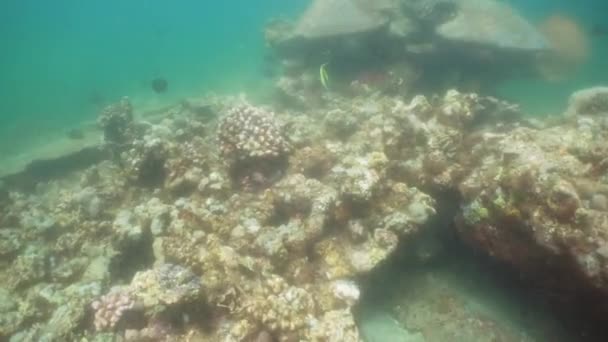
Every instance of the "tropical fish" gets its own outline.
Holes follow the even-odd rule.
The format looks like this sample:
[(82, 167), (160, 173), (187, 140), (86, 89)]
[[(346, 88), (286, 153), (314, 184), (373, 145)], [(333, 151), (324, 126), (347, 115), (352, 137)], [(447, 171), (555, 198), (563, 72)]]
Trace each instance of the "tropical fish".
[(326, 90), (329, 90), (329, 85), (328, 87), (329, 81), (329, 77), (327, 71), (327, 67), (328, 63), (325, 63), (321, 65), (319, 71), (319, 78), (322, 85)]
[(158, 77), (160, 78), (156, 78), (151, 81), (151, 87), (155, 93), (163, 93), (167, 91), (168, 87), (168, 82), (166, 79), (162, 78)]

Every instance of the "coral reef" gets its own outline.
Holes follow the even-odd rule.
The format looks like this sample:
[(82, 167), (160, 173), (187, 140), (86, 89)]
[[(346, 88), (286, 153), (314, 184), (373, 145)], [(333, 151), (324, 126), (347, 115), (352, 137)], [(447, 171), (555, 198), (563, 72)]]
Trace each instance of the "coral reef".
[[(606, 238), (608, 217), (605, 208), (606, 176), (605, 149), (599, 145), (605, 145), (607, 135), (604, 127), (598, 123), (602, 117), (592, 116), (583, 120), (541, 130), (521, 127), (500, 135), (478, 141), (472, 149), (478, 151), (479, 157), (470, 174), (460, 183), (459, 188), (465, 200), (459, 226), (462, 236), (491, 255), (510, 264), (527, 275), (557, 291), (561, 291), (564, 298), (590, 295), (602, 297), (608, 294), (605, 273), (605, 261), (602, 253)], [(584, 107), (586, 97), (580, 94), (593, 94), (593, 89), (573, 95), (573, 105), (567, 114)], [(595, 306), (598, 311), (607, 310), (604, 304)], [(561, 282), (567, 276), (571, 281)]]
[(443, 96), (417, 96), (407, 103), (401, 97), (376, 94), (347, 98), (334, 94), (304, 113), (285, 110), (276, 113), (232, 98), (208, 97), (191, 103), (208, 103), (205, 116), (194, 105), (171, 108), (155, 123), (130, 122), (121, 142), (125, 147), (119, 155), (68, 177), (39, 184), (33, 193), (7, 191), (0, 211), (1, 281), (0, 337), (14, 340), (124, 338), (128, 340), (148, 339), (295, 341), (360, 341), (353, 309), (362, 297), (358, 279), (381, 265), (402, 246), (420, 254), (413, 241), (425, 235), (426, 223), (437, 214), (436, 199), (444, 193), (458, 193), (462, 201), (457, 220), (459, 234), (468, 242), (527, 275), (550, 284), (564, 277), (576, 280), (558, 288), (572, 293), (608, 293), (605, 270), (608, 193), (604, 89), (598, 88), (573, 95), (567, 121), (540, 129), (522, 119), (518, 106), (491, 97), (451, 90)]
[(596, 87), (578, 91), (571, 95), (568, 108), (566, 111), (566, 115), (571, 116), (597, 116), (594, 120), (601, 120), (606, 118), (601, 115), (607, 116), (608, 112), (608, 87)]
[[(229, 341), (361, 341), (355, 313), (364, 290), (359, 281), (397, 255), (431, 260), (434, 250), (428, 223), (438, 214), (440, 196), (451, 194), (458, 209), (456, 231), (466, 242), (546, 287), (561, 291), (578, 304), (595, 298), (595, 310), (608, 313), (608, 91), (601, 87), (574, 93), (564, 119), (553, 125), (535, 125), (523, 118), (518, 106), (486, 94), (461, 90), (495, 83), (494, 76), (517, 65), (532, 66), (537, 52), (548, 49), (545, 38), (506, 4), (491, 0), (397, 0), (393, 1), (315, 0), (297, 23), (274, 21), (265, 34), (283, 69), (277, 81), (277, 101), (269, 106), (252, 105), (243, 98), (212, 96), (191, 99), (142, 117), (126, 98), (102, 110), (98, 120), (110, 158), (20, 191), (0, 184), (0, 341), (95, 341), (126, 340)], [(465, 55), (486, 63), (488, 80), (477, 74), (469, 75), (460, 58)], [(492, 322), (481, 319), (471, 324), (492, 330)], [(499, 340), (508, 333), (492, 335)]]
[(232, 109), (223, 117), (219, 125), (218, 136), (221, 152), (224, 157), (233, 160), (259, 159), (280, 157), (288, 152), (289, 146), (273, 116), (273, 114), (249, 105), (244, 105)]
[[(280, 75), (276, 78), (277, 99), (292, 108), (309, 108), (331, 97), (323, 96), (327, 91), (337, 92), (343, 95), (381, 92), (388, 95), (398, 94), (412, 96), (421, 92), (430, 96), (454, 88), (491, 95), (499, 81), (520, 74), (537, 76), (561, 47), (549, 42), (553, 31), (547, 32), (547, 37), (533, 26), (508, 3), (495, 0), (391, 0), (385, 1), (337, 0), (318, 0), (312, 2), (302, 16), (293, 23), (282, 20), (271, 21), (266, 30), (266, 39), (275, 57), (282, 66)], [(540, 53), (547, 57), (539, 61)], [(325, 76), (319, 77), (321, 67)]]
[[(336, 97), (331, 107), (310, 113), (308, 118), (289, 112), (279, 114), (229, 98), (210, 98), (212, 112), (225, 114), (210, 120), (191, 105), (169, 108), (157, 123), (125, 122), (119, 153), (115, 157), (69, 177), (42, 184), (34, 194), (8, 192), (7, 206), (2, 208), (2, 252), (6, 257), (2, 280), (3, 288), (21, 293), (2, 308), (2, 337), (39, 339), (50, 335), (69, 339), (115, 337), (134, 339), (152, 336), (217, 340), (269, 339), (282, 341), (297, 340), (359, 340), (352, 309), (359, 302), (360, 292), (356, 280), (390, 257), (400, 242), (414, 238), (434, 210), (432, 198), (417, 189), (387, 177), (391, 160), (385, 153), (382, 135), (369, 135), (367, 129), (382, 122), (385, 107), (394, 106), (394, 99), (380, 98), (355, 103)], [(354, 113), (354, 120), (336, 113)], [(101, 115), (104, 119), (114, 111), (104, 110)]]
[(132, 137), (133, 111), (129, 98), (125, 97), (118, 103), (110, 105), (104, 109), (102, 111), (98, 118), (98, 122), (104, 133), (104, 138), (107, 143), (117, 145), (121, 145), (130, 141)]
[(184, 303), (195, 299), (199, 296), (201, 287), (200, 279), (193, 273), (189, 270), (178, 265), (166, 264), (161, 264), (153, 269), (135, 274), (131, 283), (130, 288), (138, 302), (145, 308), (157, 308), (160, 306), (169, 306)]
[(122, 317), (125, 312), (134, 308), (135, 302), (128, 292), (119, 288), (113, 288), (109, 293), (103, 296), (98, 300), (95, 301), (90, 305), (95, 312), (94, 323), (95, 329), (99, 331), (113, 329)]
[(229, 165), (231, 177), (241, 185), (253, 189), (266, 186), (280, 177), (283, 170), (286, 166), (287, 156), (290, 150), (290, 145), (281, 127), (273, 113), (264, 110), (250, 105), (245, 104), (229, 109), (221, 119), (218, 128), (218, 136), (219, 148), (222, 156)]

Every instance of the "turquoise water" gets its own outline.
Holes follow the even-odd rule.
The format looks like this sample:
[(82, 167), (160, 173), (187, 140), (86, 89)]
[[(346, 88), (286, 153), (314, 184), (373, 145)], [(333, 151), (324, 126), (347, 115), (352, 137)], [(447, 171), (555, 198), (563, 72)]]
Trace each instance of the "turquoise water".
[[(595, 37), (590, 35), (591, 52), (589, 60), (573, 75), (566, 79), (559, 82), (548, 82), (538, 79), (510, 80), (503, 85), (502, 95), (520, 103), (532, 115), (553, 115), (561, 113), (565, 107), (570, 94), (579, 89), (608, 83), (608, 36)], [(538, 1), (513, 0), (507, 1), (515, 6), (525, 16), (533, 22), (538, 22), (549, 16), (556, 14), (563, 14), (574, 20), (586, 31), (590, 31), (594, 25), (605, 25), (608, 11), (608, 2), (598, 0), (568, 1)]]
[[(243, 0), (208, 2), (189, 0), (176, 3), (164, 1), (129, 2), (113, 0), (101, 2), (89, 2), (62, 0), (51, 2), (5, 0), (0, 6), (3, 17), (0, 28), (0, 39), (4, 43), (0, 57), (0, 153), (7, 154), (38, 144), (50, 135), (61, 135), (65, 129), (81, 122), (93, 120), (100, 106), (127, 95), (147, 104), (169, 103), (184, 97), (202, 94), (209, 91), (235, 93), (255, 88), (261, 77), (260, 68), (265, 50), (262, 31), (267, 19), (280, 15), (295, 17), (308, 3), (304, 0), (283, 1), (269, 0), (253, 3)], [(594, 52), (591, 59), (576, 76), (564, 82), (552, 84), (534, 79), (512, 80), (502, 86), (502, 95), (519, 102), (534, 115), (554, 114), (562, 109), (566, 98), (573, 90), (603, 82), (607, 79), (608, 41), (606, 37), (592, 38)], [(587, 28), (605, 21), (606, 4), (601, 1), (510, 1), (534, 22), (554, 13), (567, 13)], [(156, 77), (165, 77), (169, 82), (169, 92), (160, 96), (150, 91), (149, 82)]]
[(521, 104), (527, 113), (537, 116), (558, 115), (566, 108), (569, 96), (576, 90), (599, 85), (604, 85), (608, 84), (608, 70), (607, 66), (608, 56), (608, 41), (604, 38), (600, 39), (595, 39), (593, 43), (593, 54), (588, 63), (583, 66), (578, 70), (577, 74), (564, 81), (549, 83), (543, 80), (533, 79), (510, 80), (500, 87), (500, 94), (505, 97)]
[[(264, 74), (264, 63), (268, 63), (263, 31), (268, 20), (280, 16), (296, 19), (311, 2), (304, 0), (137, 1), (33, 0), (3, 0), (0, 4), (0, 39), (3, 43), (0, 58), (0, 157), (27, 154), (33, 149), (55, 139), (64, 139), (71, 128), (94, 122), (99, 110), (128, 95), (137, 109), (158, 108), (207, 93), (232, 94), (245, 93), (252, 98), (272, 88), (273, 79)], [(447, 302), (452, 303), (449, 314), (466, 321), (498, 322), (506, 326), (504, 333), (520, 332), (535, 341), (551, 340), (543, 329), (555, 329), (554, 335), (562, 333), (549, 309), (531, 300), (534, 289), (520, 288), (500, 278), (505, 276), (497, 265), (464, 248), (460, 243), (447, 239), (433, 242), (440, 245), (431, 256), (412, 266), (395, 259), (363, 283), (373, 290), (363, 297), (360, 315), (362, 332), (368, 341), (416, 341), (425, 324), (433, 324)], [(570, 93), (583, 88), (608, 84), (608, 34), (590, 35), (596, 24), (608, 31), (608, 1), (574, 0), (549, 1), (514, 0), (510, 2), (535, 26), (554, 14), (563, 14), (577, 23), (588, 35), (591, 51), (588, 60), (565, 79), (553, 83), (539, 77), (512, 78), (496, 85), (500, 96), (517, 103), (531, 116), (559, 115), (565, 110)], [(168, 80), (168, 92), (154, 93), (150, 81), (159, 77)], [(441, 230), (454, 229), (449, 222), (434, 223)], [(435, 307), (433, 300), (439, 296), (447, 299)], [(416, 317), (411, 311), (427, 312), (427, 317)], [(370, 79), (383, 77), (370, 73)], [(440, 333), (452, 333), (448, 328)], [(465, 338), (457, 341), (473, 341)]]
[[(40, 143), (40, 136), (55, 133), (84, 120), (93, 120), (100, 103), (110, 103), (126, 95), (136, 98), (159, 102), (165, 102), (210, 91), (223, 92), (241, 92), (255, 84), (264, 52), (263, 27), (268, 18), (280, 15), (293, 16), (300, 12), (305, 5), (305, 1), (263, 1), (261, 6), (245, 0), (217, 1), (118, 1), (91, 1), (63, 0), (48, 2), (32, 0), (8, 0), (0, 2), (0, 12), (3, 18), (0, 24), (0, 39), (3, 45), (0, 57), (0, 153), (9, 153), (16, 148), (14, 141), (22, 147)], [(165, 77), (169, 82), (169, 92), (160, 96), (152, 92), (148, 84), (154, 77)]]

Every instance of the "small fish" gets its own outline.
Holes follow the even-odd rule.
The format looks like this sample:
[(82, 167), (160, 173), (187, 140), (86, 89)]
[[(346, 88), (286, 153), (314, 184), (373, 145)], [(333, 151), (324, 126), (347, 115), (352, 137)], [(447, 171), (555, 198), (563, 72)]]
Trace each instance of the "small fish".
[(156, 78), (151, 81), (151, 87), (155, 93), (159, 94), (162, 93), (166, 92), (168, 88), (168, 82), (166, 79), (162, 78), (158, 77), (160, 78)]
[(329, 81), (329, 77), (326, 69), (328, 64), (329, 63), (325, 63), (320, 66), (319, 74), (319, 78), (322, 85), (325, 89), (325, 90), (329, 90), (329, 85), (328, 87)]

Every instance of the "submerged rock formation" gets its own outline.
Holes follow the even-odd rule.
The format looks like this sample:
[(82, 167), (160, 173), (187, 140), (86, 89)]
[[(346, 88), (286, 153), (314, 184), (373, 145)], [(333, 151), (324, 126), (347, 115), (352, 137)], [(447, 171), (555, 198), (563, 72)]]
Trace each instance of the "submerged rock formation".
[[(273, 157), (286, 156), (289, 147), (274, 118), (260, 108), (236, 109), (233, 99), (214, 99), (228, 116), (203, 123), (195, 111), (176, 115), (171, 109), (160, 123), (142, 125), (130, 135), (126, 150), (113, 161), (103, 162), (72, 178), (49, 182), (46, 189), (32, 196), (11, 192), (1, 214), (2, 240), (7, 247), (2, 282), (9, 291), (19, 288), (14, 305), (5, 306), (0, 327), (2, 338), (100, 339), (106, 336), (131, 337), (157, 335), (176, 339), (243, 340), (264, 336), (279, 340), (326, 340), (359, 341), (359, 335), (352, 309), (358, 303), (360, 290), (355, 278), (369, 272), (391, 256), (400, 242), (413, 239), (434, 211), (434, 200), (422, 191), (387, 177), (390, 161), (383, 150), (381, 136), (372, 137), (373, 150), (363, 144), (363, 126), (354, 130), (348, 141), (332, 142), (333, 129), (316, 141), (298, 139), (311, 129), (322, 132), (323, 119), (307, 127), (293, 112), (277, 115), (288, 124), (297, 145), (282, 179), (267, 184), (263, 192), (232, 185), (230, 161), (247, 160), (253, 169)], [(300, 167), (316, 160), (325, 164), (323, 172), (300, 173)], [(360, 122), (380, 120), (383, 114), (378, 111), (360, 111)], [(44, 319), (67, 310), (59, 330), (55, 320)], [(159, 166), (164, 176), (152, 183), (140, 181), (158, 173)], [(351, 109), (349, 101), (338, 101), (335, 108)], [(163, 157), (156, 163), (146, 162), (150, 155)], [(324, 156), (316, 154), (325, 145)], [(34, 243), (45, 247), (31, 250)], [(17, 308), (27, 306), (30, 312)]]
[(104, 139), (107, 144), (117, 145), (120, 146), (128, 142), (132, 139), (133, 121), (133, 110), (129, 99), (125, 96), (120, 102), (110, 105), (103, 109), (98, 118), (98, 123), (104, 133)]
[(456, 3), (457, 9), (453, 17), (438, 26), (435, 31), (441, 38), (455, 42), (480, 45), (498, 49), (530, 51), (538, 52), (548, 50), (549, 46), (545, 38), (528, 22), (506, 3), (493, 0), (458, 0)]
[[(572, 123), (544, 129), (519, 128), (504, 134), (481, 138), (472, 148), (478, 159), (471, 172), (458, 186), (464, 201), (459, 223), (459, 231), (464, 238), (493, 257), (506, 262), (544, 287), (560, 294), (561, 298), (574, 305), (594, 304), (584, 310), (603, 312), (604, 316), (608, 310), (608, 290), (606, 258), (608, 235), (608, 214), (607, 207), (608, 185), (606, 175), (608, 168), (608, 133), (605, 118), (601, 116), (580, 116)], [(607, 99), (606, 94), (600, 95), (595, 89), (574, 94), (570, 114), (574, 108), (584, 108), (583, 94), (599, 94), (591, 101), (601, 103)]]
[(367, 32), (375, 30), (386, 24), (387, 20), (377, 12), (370, 10), (369, 6), (365, 7), (358, 0), (315, 0), (302, 16), (297, 23), (293, 34), (297, 37), (302, 37), (310, 39), (319, 38), (326, 38), (334, 36)]
[[(319, 0), (313, 2), (296, 22), (274, 21), (266, 28), (266, 39), (276, 58), (283, 67), (276, 84), (283, 99), (288, 95), (291, 105), (303, 106), (302, 101), (291, 94), (295, 87), (310, 93), (323, 93), (328, 86), (319, 82), (319, 68), (323, 65), (330, 84), (329, 89), (347, 96), (351, 82), (362, 84), (371, 90), (388, 94), (407, 93), (416, 88), (428, 94), (441, 93), (452, 87), (491, 94), (498, 83), (515, 75), (537, 75), (544, 69), (538, 66), (555, 52), (544, 36), (529, 22), (507, 3), (494, 0), (401, 0), (374, 2), (351, 0)], [(539, 60), (541, 54), (546, 58)]]
[[(360, 341), (353, 311), (362, 292), (357, 279), (376, 269), (401, 247), (416, 249), (411, 243), (424, 232), (426, 223), (437, 214), (436, 201), (442, 193), (458, 193), (463, 201), (457, 218), (459, 234), (472, 245), (535, 280), (565, 293), (575, 302), (593, 294), (598, 311), (608, 308), (607, 256), (608, 226), (607, 134), (602, 107), (605, 94), (598, 90), (580, 93), (572, 98), (574, 116), (558, 126), (538, 128), (521, 118), (517, 106), (494, 98), (452, 90), (442, 97), (417, 96), (410, 102), (377, 94), (351, 98), (332, 96), (327, 104), (304, 113), (282, 111), (276, 115), (286, 126), (275, 125), (275, 118), (259, 107), (239, 107), (236, 99), (211, 97), (203, 100), (227, 115), (222, 118), (201, 118), (196, 111), (167, 111), (165, 120), (131, 131), (129, 148), (115, 160), (100, 163), (73, 177), (41, 184), (34, 195), (9, 191), (0, 209), (1, 283), (7, 297), (0, 309), (0, 337), (15, 340), (144, 337), (203, 340), (244, 340), (251, 339)], [(252, 170), (279, 154), (289, 159), (281, 177), (256, 190), (232, 182), (230, 161), (246, 159)], [(155, 183), (133, 182), (133, 174), (155, 174), (160, 164), (164, 177)], [(148, 152), (163, 146), (161, 164), (141, 162)]]
[[(409, 67), (409, 58), (440, 55), (440, 43), (489, 46), (500, 52), (513, 49), (533, 53), (544, 48), (542, 40), (512, 9), (493, 1), (465, 0), (399, 1), (317, 0), (296, 26), (276, 24), (275, 29), (290, 29), (284, 36), (308, 40), (300, 60), (283, 60), (288, 71), (280, 80), (283, 102), (265, 107), (243, 104), (243, 99), (211, 96), (165, 109), (154, 123), (138, 121), (127, 98), (103, 110), (98, 120), (112, 158), (40, 183), (32, 191), (17, 191), (8, 184), (0, 188), (0, 340), (19, 341), (137, 340), (236, 341), (361, 341), (355, 311), (364, 290), (359, 281), (394, 257), (428, 259), (434, 247), (420, 248), (443, 195), (450, 194), (458, 206), (455, 232), (470, 245), (577, 304), (592, 303), (603, 318), (608, 310), (608, 92), (602, 87), (573, 94), (566, 117), (557, 124), (534, 123), (524, 118), (518, 106), (491, 96), (454, 89), (462, 69), (437, 82), (450, 90), (429, 96), (416, 94), (411, 82), (428, 76)], [(320, 64), (318, 43), (341, 41), (342, 52), (357, 46), (357, 35), (374, 31), (382, 37), (373, 41), (388, 49), (372, 49), (355, 63), (335, 48)], [(320, 88), (318, 74), (344, 81)], [(279, 46), (285, 42), (281, 35), (271, 36)], [(409, 50), (415, 42), (428, 47)]]

